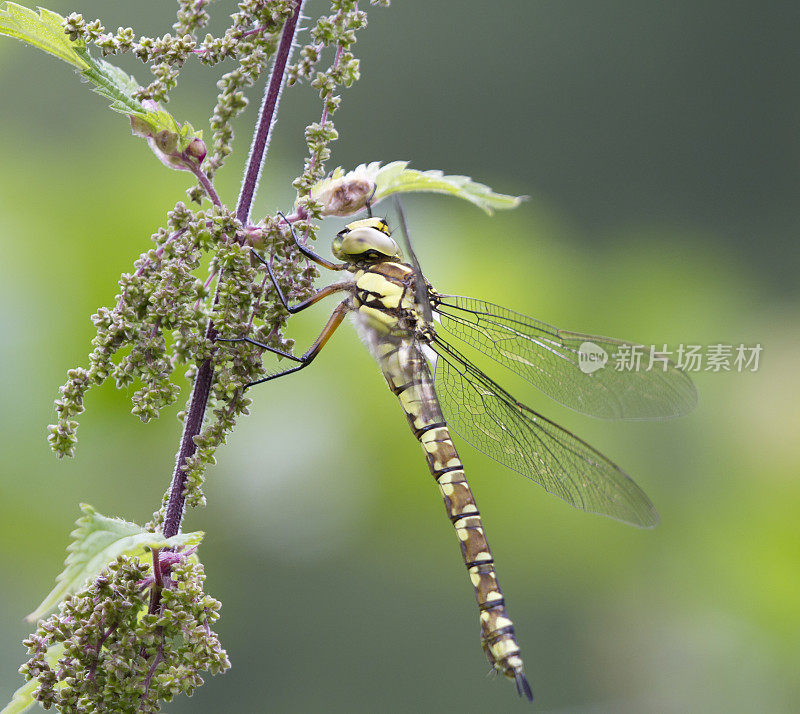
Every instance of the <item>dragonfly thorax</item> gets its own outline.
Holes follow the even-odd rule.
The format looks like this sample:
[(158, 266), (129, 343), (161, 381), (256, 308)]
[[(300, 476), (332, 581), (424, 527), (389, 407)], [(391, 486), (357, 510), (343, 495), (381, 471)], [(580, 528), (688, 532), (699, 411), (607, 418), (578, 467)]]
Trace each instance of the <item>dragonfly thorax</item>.
[(332, 244), (332, 253), (339, 259), (352, 264), (360, 264), (394, 260), (402, 260), (402, 253), (398, 245), (391, 236), (391, 232), (385, 220), (381, 218), (368, 218), (350, 223), (338, 233)]
[(355, 274), (354, 308), (363, 320), (366, 326), (381, 333), (392, 333), (398, 335), (411, 336), (426, 342), (433, 340), (433, 326), (428, 324), (419, 309), (415, 292), (415, 273), (413, 267), (399, 261), (382, 261), (358, 270)]

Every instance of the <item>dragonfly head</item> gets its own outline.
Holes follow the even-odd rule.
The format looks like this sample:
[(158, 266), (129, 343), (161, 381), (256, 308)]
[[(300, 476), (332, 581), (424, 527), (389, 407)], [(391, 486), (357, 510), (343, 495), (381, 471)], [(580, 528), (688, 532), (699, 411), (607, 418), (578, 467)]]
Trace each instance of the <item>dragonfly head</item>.
[(373, 263), (391, 260), (402, 260), (402, 253), (398, 245), (391, 236), (391, 232), (385, 220), (381, 218), (368, 218), (352, 222), (344, 227), (337, 235), (332, 244), (332, 253), (336, 258), (349, 263), (360, 263), (364, 262)]

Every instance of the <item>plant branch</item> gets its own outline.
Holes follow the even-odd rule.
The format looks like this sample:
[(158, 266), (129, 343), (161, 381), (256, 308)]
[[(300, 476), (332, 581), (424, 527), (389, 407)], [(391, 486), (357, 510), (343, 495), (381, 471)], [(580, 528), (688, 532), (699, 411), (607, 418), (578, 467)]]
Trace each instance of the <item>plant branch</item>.
[(258, 125), (254, 135), (238, 201), (236, 215), (243, 225), (247, 225), (253, 200), (261, 173), (263, 161), (277, 116), (277, 110), (284, 82), (285, 72), (291, 53), (297, 26), (305, 0), (298, 0), (294, 12), (284, 25), (273, 69), (263, 97)]
[[(244, 226), (248, 221), (252, 203), (272, 129), (298, 22), (304, 0), (297, 0), (295, 10), (284, 26), (274, 64), (263, 100), (237, 207), (237, 216)], [(200, 433), (213, 382), (213, 361), (209, 358), (202, 362), (196, 375), (174, 471), (165, 516), (163, 531), (165, 537), (171, 537), (179, 533), (185, 505), (186, 463), (195, 453), (197, 446), (194, 440)], [(214, 343), (217, 335), (214, 323), (210, 320), (206, 332), (206, 339)], [(219, 293), (219, 282), (214, 301), (216, 305)], [(159, 605), (151, 601), (151, 611)]]
[(192, 172), (208, 195), (213, 204), (218, 207), (222, 206), (221, 201), (211, 181), (199, 165), (192, 162), (190, 164)]

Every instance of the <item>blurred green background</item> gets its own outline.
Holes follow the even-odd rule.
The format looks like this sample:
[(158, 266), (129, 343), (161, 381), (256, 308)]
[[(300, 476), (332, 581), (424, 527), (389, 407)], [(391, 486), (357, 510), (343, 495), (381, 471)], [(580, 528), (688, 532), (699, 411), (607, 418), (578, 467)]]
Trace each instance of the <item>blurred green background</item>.
[[(461, 452), (480, 504), (536, 697), (535, 710), (553, 712), (791, 712), (800, 709), (800, 544), (798, 518), (800, 295), (797, 290), (800, 89), (797, 34), (800, 6), (784, 2), (649, 0), (432, 3), (406, 0), (387, 10), (369, 9), (371, 26), (358, 45), (364, 79), (344, 97), (331, 166), (409, 158), (413, 166), (468, 174), (504, 192), (531, 195), (522, 209), (488, 218), (470, 206), (439, 196), (407, 201), (411, 228), (428, 277), (444, 291), (488, 298), (563, 327), (655, 343), (761, 343), (764, 348), (758, 373), (696, 374), (700, 405), (689, 417), (667, 423), (607, 423), (567, 412), (530, 388), (517, 390), (529, 403), (590, 441), (632, 473), (659, 508), (663, 523), (651, 533), (578, 512), (464, 445)], [(512, 684), (487, 680), (474, 603), (451, 527), (404, 418), (352, 330), (344, 328), (311, 370), (256, 391), (252, 417), (242, 422), (208, 476), (208, 508), (188, 514), (186, 528), (208, 532), (201, 551), (210, 592), (224, 602), (219, 628), (234, 667), (228, 675), (211, 679), (195, 697), (166, 705), (166, 712), (522, 711)], [(0, 700), (16, 688), (27, 627), (21, 620), (51, 587), (81, 500), (108, 514), (146, 522), (168, 483), (180, 429), (173, 410), (146, 426), (130, 415), (127, 397), (109, 385), (90, 396), (76, 459), (58, 463), (44, 441), (53, 401), (69, 367), (84, 364), (93, 332), (88, 315), (114, 299), (117, 276), (129, 267), (188, 184), (187, 176), (165, 170), (126, 126), (57, 61), (8, 40), (0, 42), (0, 395), (0, 573)], [(286, 91), (255, 215), (290, 206), (289, 181), (302, 165), (302, 129), (320, 111), (312, 89)], [(68, 4), (59, 0), (48, 7), (66, 14), (73, 9), (152, 35), (169, 30), (171, 6), (162, 2)], [(176, 116), (202, 128), (218, 77), (190, 65), (171, 105)], [(238, 154), (219, 178), (220, 194), (234, 202), (254, 105), (239, 127)], [(323, 306), (292, 321), (299, 345), (309, 344), (326, 317)], [(123, 65), (144, 81), (143, 69), (126, 57)]]

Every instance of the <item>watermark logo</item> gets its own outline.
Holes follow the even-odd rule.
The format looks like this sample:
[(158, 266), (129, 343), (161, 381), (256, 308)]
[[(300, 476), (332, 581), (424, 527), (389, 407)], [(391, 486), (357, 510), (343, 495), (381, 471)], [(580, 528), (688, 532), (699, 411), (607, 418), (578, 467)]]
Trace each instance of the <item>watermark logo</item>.
[(591, 341), (585, 341), (578, 347), (578, 366), (583, 373), (591, 375), (609, 364), (609, 368), (620, 372), (659, 371), (666, 371), (673, 365), (686, 372), (758, 372), (761, 353), (763, 349), (762, 344), (748, 345), (742, 344), (682, 345), (670, 352), (665, 344), (659, 351), (654, 344), (647, 347), (642, 345), (626, 344), (619, 344), (612, 354)]
[(581, 344), (578, 350), (578, 361), (580, 370), (586, 374), (591, 374), (602, 368), (607, 364), (609, 357), (608, 353), (602, 348), (590, 341), (586, 341)]

